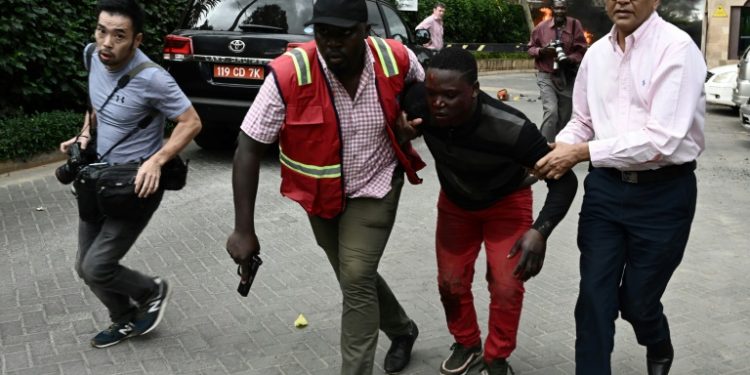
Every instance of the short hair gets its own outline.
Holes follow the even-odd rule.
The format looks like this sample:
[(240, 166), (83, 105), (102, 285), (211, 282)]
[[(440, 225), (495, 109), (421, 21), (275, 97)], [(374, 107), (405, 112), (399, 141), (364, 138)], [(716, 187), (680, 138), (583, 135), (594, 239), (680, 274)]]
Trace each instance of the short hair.
[(555, 6), (558, 3), (562, 3), (563, 6), (567, 7), (568, 5), (568, 1), (566, 0), (551, 0), (550, 3), (551, 6)]
[(96, 14), (98, 19), (102, 11), (104, 11), (112, 14), (116, 14), (124, 16), (130, 19), (133, 25), (134, 35), (136, 35), (143, 32), (144, 19), (145, 17), (143, 8), (134, 0), (99, 0), (97, 4)]
[(472, 53), (464, 49), (457, 47), (449, 47), (443, 49), (431, 59), (428, 68), (435, 69), (450, 70), (460, 72), (464, 80), (470, 84), (474, 84), (478, 79), (478, 71), (476, 59)]
[(436, 2), (433, 8), (433, 9), (440, 8), (446, 9), (447, 8), (445, 4), (441, 2)]

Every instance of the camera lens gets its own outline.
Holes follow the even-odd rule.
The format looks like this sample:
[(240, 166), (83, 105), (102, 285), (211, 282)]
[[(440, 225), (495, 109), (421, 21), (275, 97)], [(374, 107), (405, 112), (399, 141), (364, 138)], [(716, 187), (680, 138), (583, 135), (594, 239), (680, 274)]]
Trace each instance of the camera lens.
[(65, 185), (70, 184), (75, 179), (76, 175), (70, 168), (67, 163), (62, 165), (55, 170), (55, 176), (59, 182)]

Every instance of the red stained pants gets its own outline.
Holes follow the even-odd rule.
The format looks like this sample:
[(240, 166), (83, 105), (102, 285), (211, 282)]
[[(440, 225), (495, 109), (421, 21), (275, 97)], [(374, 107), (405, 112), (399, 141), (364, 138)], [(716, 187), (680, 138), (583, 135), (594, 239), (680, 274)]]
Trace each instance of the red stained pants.
[(532, 190), (527, 187), (510, 194), (489, 208), (477, 211), (465, 210), (453, 204), (441, 191), (438, 203), (438, 218), (436, 234), (436, 251), (438, 267), (438, 286), (445, 312), (449, 330), (457, 342), (466, 346), (474, 346), (481, 342), (481, 335), (474, 306), (471, 288), (474, 275), (474, 265), (483, 241), (487, 252), (487, 279), (490, 298), (489, 333), (485, 343), (484, 359), (488, 361), (498, 358), (508, 358), (515, 347), (524, 291), (523, 282), (513, 277), (513, 270), (521, 257), (520, 253), (511, 259), (506, 259), (513, 245), (532, 226)]

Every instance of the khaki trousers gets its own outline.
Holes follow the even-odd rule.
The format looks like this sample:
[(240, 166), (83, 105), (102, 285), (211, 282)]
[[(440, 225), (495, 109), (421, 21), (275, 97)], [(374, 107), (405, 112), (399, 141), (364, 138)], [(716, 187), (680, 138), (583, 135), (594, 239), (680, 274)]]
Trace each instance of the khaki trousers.
[(404, 182), (403, 173), (397, 171), (394, 175), (391, 191), (382, 199), (363, 198), (347, 199), (344, 212), (331, 220), (313, 216), (309, 218), (318, 245), (324, 249), (337, 277), (343, 296), (343, 304), (341, 332), (342, 375), (367, 375), (372, 374), (379, 329), (384, 331), (390, 338), (410, 333), (411, 321), (382, 277), (378, 274), (377, 269), (395, 220), (400, 193)]

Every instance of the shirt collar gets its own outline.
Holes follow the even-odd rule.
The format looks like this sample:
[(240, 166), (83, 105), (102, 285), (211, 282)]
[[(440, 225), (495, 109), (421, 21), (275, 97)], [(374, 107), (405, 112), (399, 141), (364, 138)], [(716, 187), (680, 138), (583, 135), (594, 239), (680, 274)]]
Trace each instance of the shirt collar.
[[(645, 38), (647, 34), (649, 28), (654, 24), (658, 22), (661, 18), (656, 11), (653, 11), (647, 20), (642, 24), (632, 33), (626, 38), (626, 46), (630, 46), (631, 48), (639, 41)], [(614, 49), (618, 49), (619, 47), (617, 39), (617, 32), (616, 26), (613, 26), (608, 36), (610, 43)]]
[[(554, 18), (550, 18), (552, 19), (549, 19), (549, 28), (553, 30), (557, 28), (556, 24), (555, 26)], [(562, 28), (564, 30), (568, 28), (568, 23), (569, 25), (568, 18), (567, 16), (566, 19), (566, 20)]]

